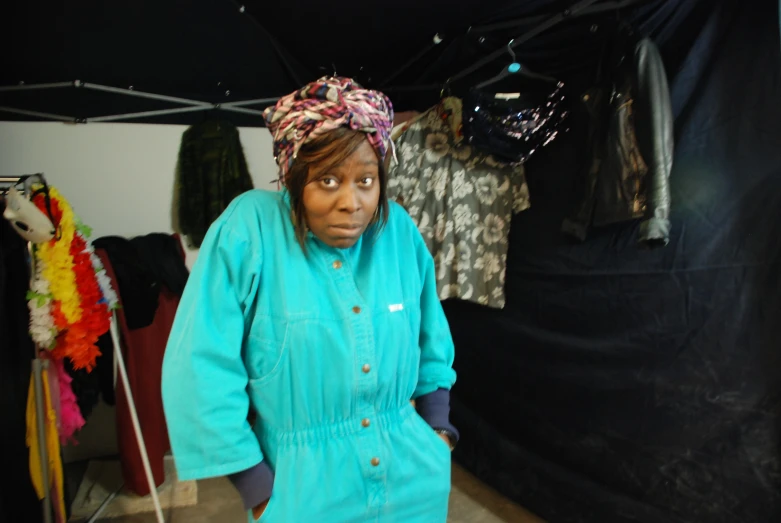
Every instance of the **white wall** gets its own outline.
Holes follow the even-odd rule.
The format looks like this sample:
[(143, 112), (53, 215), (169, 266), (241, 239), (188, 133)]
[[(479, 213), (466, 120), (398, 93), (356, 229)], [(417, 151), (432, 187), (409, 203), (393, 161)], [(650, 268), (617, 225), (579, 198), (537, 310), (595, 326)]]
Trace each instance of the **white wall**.
[[(76, 125), (56, 123), (30, 123), (0, 122), (0, 176), (13, 176), (41, 172), (68, 199), (83, 222), (93, 228), (93, 239), (107, 235), (134, 236), (154, 232), (171, 232), (171, 208), (175, 167), (184, 126), (132, 124), (98, 124)], [(72, 461), (117, 453), (114, 410), (101, 403), (88, 420), (87, 426), (77, 435), (80, 445), (63, 448), (63, 460)], [(265, 128), (240, 128), (240, 135), (249, 169), (257, 188), (274, 190), (277, 169), (273, 158), (271, 136)], [(192, 265), (196, 252), (188, 252), (188, 265)]]
[[(41, 172), (71, 203), (77, 215), (94, 230), (93, 238), (109, 235), (133, 236), (154, 232), (171, 232), (171, 207), (175, 169), (181, 136), (186, 126), (135, 124), (96, 124), (78, 125), (55, 123), (0, 122), (0, 176), (12, 176)], [(274, 190), (277, 170), (273, 157), (271, 135), (265, 128), (240, 128), (240, 135), (249, 169), (257, 188)], [(188, 253), (188, 266), (193, 262), (194, 253)]]

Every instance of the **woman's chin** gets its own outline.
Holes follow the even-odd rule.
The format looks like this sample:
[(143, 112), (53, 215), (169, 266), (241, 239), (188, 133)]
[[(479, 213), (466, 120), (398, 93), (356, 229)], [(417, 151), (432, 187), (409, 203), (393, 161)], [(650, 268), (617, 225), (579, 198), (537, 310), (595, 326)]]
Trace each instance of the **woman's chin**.
[(360, 237), (361, 236), (355, 237), (332, 237), (323, 241), (329, 246), (334, 248), (345, 249), (349, 248), (355, 245)]

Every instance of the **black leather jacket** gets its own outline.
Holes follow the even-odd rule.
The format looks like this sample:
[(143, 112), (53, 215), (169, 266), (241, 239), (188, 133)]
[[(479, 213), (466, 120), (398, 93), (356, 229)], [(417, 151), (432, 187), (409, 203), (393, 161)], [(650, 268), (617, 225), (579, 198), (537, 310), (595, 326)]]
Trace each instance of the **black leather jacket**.
[(581, 240), (585, 240), (589, 225), (599, 226), (641, 218), (638, 240), (642, 244), (653, 247), (666, 245), (669, 239), (670, 223), (669, 219), (671, 203), (669, 181), (673, 155), (673, 119), (668, 85), (663, 63), (657, 47), (650, 39), (644, 38), (617, 47), (622, 50), (607, 63), (610, 79), (582, 94), (580, 102), (589, 116), (590, 167), (583, 181), (582, 198), (576, 209), (564, 222), (563, 230)]

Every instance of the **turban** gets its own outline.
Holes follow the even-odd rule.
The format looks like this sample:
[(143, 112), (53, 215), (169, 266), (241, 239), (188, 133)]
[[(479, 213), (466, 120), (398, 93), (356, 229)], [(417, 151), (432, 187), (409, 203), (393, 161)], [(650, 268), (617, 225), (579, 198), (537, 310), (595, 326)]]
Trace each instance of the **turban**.
[(369, 142), (382, 161), (393, 146), (389, 136), (393, 125), (393, 109), (390, 100), (380, 92), (363, 88), (351, 79), (338, 77), (324, 77), (282, 98), (273, 106), (264, 110), (264, 119), (272, 135), (275, 159), (280, 169), (280, 179), (284, 179), (299, 151), (303, 145), (339, 127), (344, 127), (366, 133)]

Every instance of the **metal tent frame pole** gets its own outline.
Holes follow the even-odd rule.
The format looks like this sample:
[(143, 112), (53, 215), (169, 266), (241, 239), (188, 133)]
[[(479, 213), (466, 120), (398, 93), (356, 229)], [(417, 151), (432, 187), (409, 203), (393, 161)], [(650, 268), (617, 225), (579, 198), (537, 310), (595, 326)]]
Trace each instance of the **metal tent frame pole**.
[(72, 87), (74, 86), (74, 82), (60, 82), (56, 83), (30, 84), (21, 83), (17, 85), (5, 86), (0, 87), (0, 92), (24, 91), (29, 90), (33, 90), (48, 89)]
[(33, 111), (15, 108), (4, 106), (0, 106), (0, 112), (6, 112), (14, 114), (19, 114), (21, 115), (38, 117), (46, 119), (55, 120), (66, 122), (76, 122), (77, 118), (57, 114)]
[(240, 14), (245, 15), (250, 22), (253, 23), (268, 40), (273, 49), (276, 53), (278, 58), (285, 69), (297, 86), (303, 85), (294, 68), (293, 68), (285, 55), (285, 53), (277, 41), (275, 37), (270, 34), (257, 18), (248, 13), (245, 5), (236, 0), (231, 0), (234, 5)]
[(82, 117), (70, 116), (24, 109), (7, 106), (0, 106), (0, 112), (37, 117), (45, 119), (76, 123), (85, 123), (112, 122), (151, 117), (202, 111), (218, 110), (262, 117), (264, 111), (245, 107), (253, 105), (275, 103), (280, 97), (261, 98), (222, 103), (214, 103), (193, 99), (171, 96), (125, 88), (109, 86), (76, 80), (72, 82), (64, 82), (37, 84), (24, 84), (8, 86), (0, 86), (0, 93), (52, 89), (74, 88), (91, 90), (182, 105), (186, 107), (134, 112), (110, 115), (89, 117)]
[(86, 118), (83, 123), (93, 123), (110, 122), (156, 116), (194, 112), (197, 112), (212, 109), (209, 107), (193, 106), (195, 107), (189, 107), (161, 110), (157, 110), (129, 113), (97, 117)]
[(272, 97), (270, 98), (264, 98), (254, 99), (232, 102), (225, 103), (221, 104), (221, 108), (230, 107), (237, 107), (250, 105), (274, 103), (279, 100), (280, 97)]
[(141, 91), (137, 91), (129, 88), (121, 88), (85, 82), (77, 80), (74, 83), (74, 87), (134, 97), (177, 103), (187, 105), (200, 106), (208, 108), (213, 106), (209, 103), (191, 99), (176, 97)]
[(379, 84), (381, 89), (389, 84), (410, 67), (416, 63), (431, 50), (439, 45), (443, 42), (443, 37), (438, 33), (432, 37), (432, 41), (428, 44), (415, 55), (402, 65), (392, 74)]

